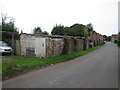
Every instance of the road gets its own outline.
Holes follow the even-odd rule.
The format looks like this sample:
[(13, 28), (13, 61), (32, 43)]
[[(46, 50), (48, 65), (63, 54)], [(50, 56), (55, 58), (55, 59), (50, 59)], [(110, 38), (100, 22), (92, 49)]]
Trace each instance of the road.
[(30, 72), (24, 74), (11, 79), (7, 80), (3, 82), (3, 88), (118, 88), (118, 50), (117, 46), (113, 43), (109, 43), (108, 41), (103, 47), (92, 52), (88, 54), (74, 59), (66, 62), (53, 65), (52, 65), (48, 67), (37, 70)]

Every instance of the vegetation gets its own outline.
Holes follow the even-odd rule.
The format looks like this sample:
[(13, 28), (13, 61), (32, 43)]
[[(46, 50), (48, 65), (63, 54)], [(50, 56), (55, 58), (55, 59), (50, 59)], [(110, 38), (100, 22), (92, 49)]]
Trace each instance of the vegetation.
[(33, 34), (42, 34), (42, 29), (39, 27), (35, 27), (33, 30)]
[(0, 25), (1, 28), (2, 26), (2, 39), (3, 41), (9, 43), (7, 44), (11, 45), (12, 35), (14, 31), (14, 34), (15, 38), (13, 39), (19, 39), (19, 33), (17, 27), (16, 27), (14, 22), (14, 18), (9, 17), (5, 14), (1, 13), (2, 19), (2, 25)]
[(46, 31), (43, 31), (42, 33), (42, 29), (39, 27), (35, 27), (33, 30), (33, 34), (41, 34), (48, 35), (50, 34)]
[(43, 31), (42, 34), (46, 35), (50, 35), (49, 34), (47, 31)]
[(90, 22), (88, 25), (87, 23), (87, 26), (89, 30), (90, 31), (88, 32), (93, 31), (93, 26)]
[(108, 36), (107, 40), (110, 41), (111, 41), (111, 36)]
[[(91, 23), (86, 26), (84, 26), (86, 25), (76, 23), (76, 24), (73, 25), (69, 27), (65, 27), (62, 25), (57, 25), (53, 27), (51, 34), (54, 35), (62, 35), (75, 36), (81, 36), (82, 37), (90, 35), (89, 32), (92, 31), (93, 31), (93, 27)], [(84, 31), (85, 27), (89, 28), (88, 29), (88, 32), (86, 32)]]
[(102, 35), (104, 36), (102, 37), (104, 37), (106, 41), (111, 41), (111, 36)]
[(64, 26), (60, 25), (55, 25), (57, 26), (54, 26), (52, 31), (51, 34), (54, 35), (64, 35), (65, 33)]
[(108, 37), (105, 35), (102, 36), (106, 39), (105, 40), (106, 42)]
[(120, 48), (120, 39), (116, 40), (114, 40), (114, 44), (115, 42)]
[(13, 56), (3, 57), (3, 58), (11, 58), (14, 60), (9, 60), (7, 59), (7, 61), (5, 60), (3, 60), (2, 65), (2, 75), (5, 76), (10, 74), (14, 74), (15, 73), (20, 72), (31, 69), (39, 67), (42, 67), (48, 65), (57, 63), (66, 61), (74, 58), (80, 56), (84, 55), (93, 51), (101, 47), (102, 46), (98, 46), (91, 48), (87, 50), (83, 51), (74, 52), (74, 53), (66, 55), (57, 56), (50, 58), (42, 58), (42, 59), (35, 57), (29, 57)]
[(71, 29), (71, 36), (79, 36), (84, 37), (84, 30), (85, 26), (81, 24), (75, 24), (70, 27)]

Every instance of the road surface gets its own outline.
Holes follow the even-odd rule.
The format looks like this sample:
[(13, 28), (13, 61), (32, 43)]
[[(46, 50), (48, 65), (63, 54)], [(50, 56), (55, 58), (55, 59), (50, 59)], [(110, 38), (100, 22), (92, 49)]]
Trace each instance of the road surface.
[(81, 57), (76, 58), (70, 61), (64, 62), (65, 63), (60, 63), (55, 65), (51, 65), (51, 66), (30, 72), (24, 74), (11, 79), (7, 80), (3, 82), (3, 88), (118, 88), (118, 50), (117, 46), (113, 43), (106, 43), (102, 48), (95, 50), (95, 51)]

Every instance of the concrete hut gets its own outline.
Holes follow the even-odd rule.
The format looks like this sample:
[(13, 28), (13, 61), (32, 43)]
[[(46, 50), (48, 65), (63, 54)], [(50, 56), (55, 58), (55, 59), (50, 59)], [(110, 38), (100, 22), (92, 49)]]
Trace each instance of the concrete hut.
[(36, 56), (42, 58), (57, 56), (61, 54), (62, 52), (63, 47), (64, 45), (64, 41), (62, 37), (58, 36), (39, 35), (23, 34), (22, 34), (20, 38), (20, 43), (21, 49), (20, 47), (21, 55), (24, 56)]
[[(97, 34), (95, 37), (95, 34), (93, 37), (91, 33), (91, 37), (82, 38), (78, 37), (67, 36), (51, 35), (45, 35), (35, 34), (37, 35), (31, 34), (26, 34), (24, 33), (20, 35), (20, 39), (19, 41), (15, 41), (17, 42), (16, 45), (16, 55), (27, 56), (35, 56), (41, 58), (46, 58), (51, 57), (58, 56), (62, 54), (70, 54), (74, 52), (82, 50), (86, 50), (94, 46), (98, 45), (102, 45), (104, 43), (104, 39), (102, 35)], [(96, 45), (90, 46), (90, 45), (91, 41), (92, 42)], [(97, 36), (97, 40), (96, 38)]]
[(74, 52), (74, 42), (75, 42), (73, 37), (64, 37), (64, 43), (65, 41), (64, 46), (64, 48), (62, 49), (64, 49), (62, 53), (63, 54), (72, 54), (70, 53)]
[(82, 38), (77, 38), (73, 39), (76, 40), (74, 42), (75, 46), (74, 51), (78, 51), (83, 50), (83, 42), (84, 42)]

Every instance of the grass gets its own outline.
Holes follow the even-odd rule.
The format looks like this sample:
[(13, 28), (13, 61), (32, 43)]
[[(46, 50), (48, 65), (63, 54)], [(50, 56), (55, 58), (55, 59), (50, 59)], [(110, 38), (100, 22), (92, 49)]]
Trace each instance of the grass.
[[(74, 52), (74, 53), (66, 55), (57, 56), (50, 58), (45, 58), (41, 59), (36, 57), (31, 56), (33, 57), (29, 57), (13, 56), (7, 56), (7, 58), (9, 57), (14, 59), (12, 60), (6, 60), (2, 62), (2, 73), (3, 77), (5, 75), (13, 74), (19, 72), (26, 71), (24, 70), (29, 70), (35, 68), (41, 67), (52, 64), (56, 64), (57, 63), (66, 61), (77, 57), (80, 56), (84, 55), (93, 51), (103, 46), (97, 46), (92, 48), (91, 48), (87, 50), (83, 51)], [(5, 56), (4, 58), (6, 58)]]

